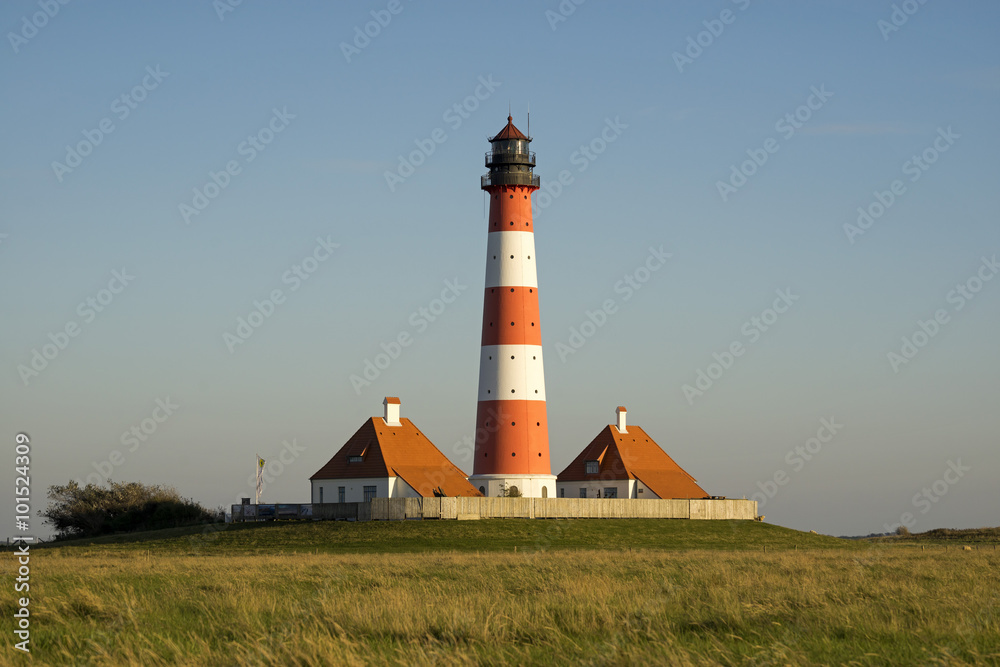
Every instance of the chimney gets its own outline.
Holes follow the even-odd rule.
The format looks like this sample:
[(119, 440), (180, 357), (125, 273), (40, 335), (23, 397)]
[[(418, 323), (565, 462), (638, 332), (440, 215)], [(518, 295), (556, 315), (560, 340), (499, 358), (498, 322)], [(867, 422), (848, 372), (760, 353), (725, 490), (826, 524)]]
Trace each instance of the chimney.
[(616, 408), (617, 424), (617, 428), (619, 432), (623, 434), (627, 433), (626, 422), (626, 408), (623, 406), (619, 406)]
[(400, 426), (399, 416), (400, 414), (400, 399), (397, 397), (385, 397), (383, 402), (384, 406), (384, 416), (383, 418), (387, 426)]

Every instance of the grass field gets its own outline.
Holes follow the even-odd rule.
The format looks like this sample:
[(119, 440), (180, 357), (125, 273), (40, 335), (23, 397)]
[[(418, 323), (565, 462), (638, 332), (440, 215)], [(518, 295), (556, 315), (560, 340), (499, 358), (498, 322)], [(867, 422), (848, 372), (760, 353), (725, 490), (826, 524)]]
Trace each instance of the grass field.
[[(637, 520), (508, 521), (325, 523), (232, 527), (205, 537), (190, 529), (143, 535), (139, 540), (106, 539), (96, 544), (70, 543), (32, 551), (32, 658), (21, 656), (5, 641), (3, 664), (186, 665), (461, 664), (656, 664), (723, 665), (848, 664), (1000, 664), (1000, 553), (984, 542), (973, 551), (839, 540), (758, 523)], [(13, 601), (6, 595), (0, 602), (4, 636), (9, 638)]]
[(291, 552), (328, 553), (406, 552), (450, 550), (459, 551), (511, 551), (515, 548), (535, 550), (560, 549), (710, 549), (851, 548), (851, 542), (762, 523), (743, 521), (703, 521), (640, 519), (606, 520), (602, 519), (548, 520), (496, 519), (477, 521), (450, 521), (334, 522), (221, 524), (207, 528), (185, 528), (57, 543), (58, 548), (107, 551), (154, 550), (158, 553), (287, 553)]

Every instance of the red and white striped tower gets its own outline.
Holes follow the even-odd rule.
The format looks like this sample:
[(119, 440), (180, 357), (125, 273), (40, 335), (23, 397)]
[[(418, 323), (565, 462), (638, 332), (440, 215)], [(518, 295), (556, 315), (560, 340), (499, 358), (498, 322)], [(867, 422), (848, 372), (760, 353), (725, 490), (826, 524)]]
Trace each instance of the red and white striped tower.
[(492, 150), (486, 154), (485, 164), (490, 170), (481, 180), (481, 188), (490, 194), (490, 204), (475, 456), (471, 483), (487, 496), (497, 496), (506, 491), (526, 497), (555, 497), (556, 477), (551, 474), (549, 451), (531, 201), (531, 194), (539, 188), (539, 177), (534, 175), (535, 155), (528, 150), (531, 139), (518, 131), (509, 115), (507, 126), (491, 139)]

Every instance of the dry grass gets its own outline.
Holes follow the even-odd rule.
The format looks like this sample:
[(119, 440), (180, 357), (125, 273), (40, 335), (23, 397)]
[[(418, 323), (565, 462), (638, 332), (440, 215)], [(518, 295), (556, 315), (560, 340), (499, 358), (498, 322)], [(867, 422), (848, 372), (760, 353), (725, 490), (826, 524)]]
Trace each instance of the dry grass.
[[(729, 665), (814, 664), (994, 664), (1000, 661), (1000, 594), (996, 585), (1000, 559), (993, 551), (927, 553), (873, 545), (870, 549), (752, 553), (728, 552), (598, 551), (521, 554), (421, 553), (417, 554), (212, 556), (49, 550), (32, 555), (33, 664), (155, 665), (500, 664), (528, 663)], [(0, 605), (7, 638), (14, 605), (7, 599)], [(27, 665), (6, 642), (10, 662)]]

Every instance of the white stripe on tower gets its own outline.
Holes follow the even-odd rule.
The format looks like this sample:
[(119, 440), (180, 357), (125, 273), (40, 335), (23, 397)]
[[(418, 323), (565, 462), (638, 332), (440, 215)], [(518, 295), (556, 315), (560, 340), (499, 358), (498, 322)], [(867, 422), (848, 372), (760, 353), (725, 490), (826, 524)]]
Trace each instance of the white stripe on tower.
[(541, 346), (525, 345), (490, 345), (481, 347), (479, 392), (478, 401), (505, 400), (523, 400), (546, 401)]
[(535, 255), (533, 232), (517, 231), (502, 231), (488, 233), (486, 280), (486, 288), (506, 286), (537, 288), (537, 276), (534, 259)]

